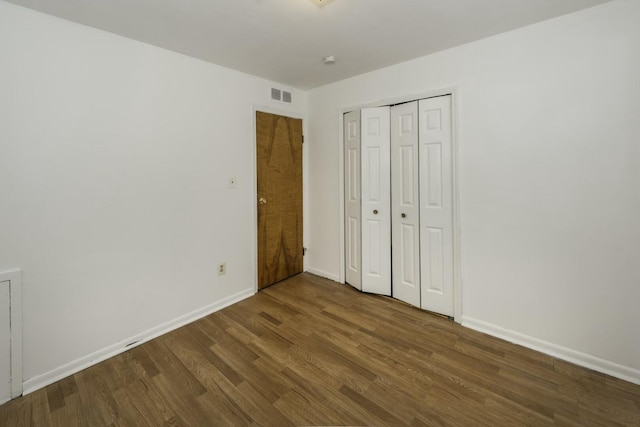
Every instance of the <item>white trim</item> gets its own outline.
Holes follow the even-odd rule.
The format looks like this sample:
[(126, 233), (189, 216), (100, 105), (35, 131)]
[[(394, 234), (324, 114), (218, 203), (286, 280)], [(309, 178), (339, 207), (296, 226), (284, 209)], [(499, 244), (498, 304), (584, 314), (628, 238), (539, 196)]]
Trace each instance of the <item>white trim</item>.
[(453, 155), (453, 194), (454, 204), (453, 208), (454, 269), (454, 281), (453, 285), (454, 303), (454, 322), (462, 323), (462, 297), (461, 234), (460, 203), (460, 172), (459, 167), (460, 147), (459, 120), (460, 116), (458, 111), (460, 92), (459, 86), (455, 85), (441, 89), (409, 95), (387, 98), (377, 101), (338, 109), (338, 126), (339, 132), (338, 137), (339, 145), (338, 149), (339, 163), (339, 214), (341, 219), (339, 228), (340, 246), (340, 264), (338, 282), (345, 284), (345, 251), (344, 247), (345, 237), (344, 218), (345, 214), (344, 195), (344, 148), (343, 117), (345, 113), (364, 108), (392, 105), (440, 96), (451, 95), (452, 103), (452, 133)]
[(461, 276), (462, 268), (461, 243), (462, 241), (460, 208), (461, 204), (460, 195), (460, 143), (458, 130), (460, 126), (459, 120), (460, 116), (458, 111), (460, 92), (456, 87), (450, 91), (451, 95), (452, 143), (453, 162), (452, 166), (453, 184), (453, 258), (454, 266), (453, 276), (454, 284), (453, 288), (454, 300), (454, 320), (457, 324), (462, 322), (462, 280)]
[(338, 142), (339, 180), (339, 234), (340, 238), (339, 243), (339, 256), (340, 262), (339, 269), (338, 282), (344, 284), (346, 283), (346, 256), (345, 247), (346, 243), (345, 238), (345, 209), (346, 209), (344, 201), (345, 197), (345, 175), (344, 152), (345, 148), (344, 137), (344, 114), (353, 110), (341, 109), (338, 113)]
[(640, 370), (635, 369), (625, 366), (565, 347), (555, 344), (489, 323), (466, 316), (462, 316), (462, 325), (469, 328), (523, 346), (578, 365), (587, 368), (633, 383), (640, 385)]
[[(254, 104), (252, 108), (253, 139), (252, 144), (252, 150), (253, 168), (252, 172), (253, 190), (253, 225), (252, 229), (253, 233), (253, 271), (255, 292), (258, 292), (258, 233), (257, 226), (258, 212), (257, 201), (258, 197), (257, 192), (257, 145), (256, 112), (262, 112), (302, 120), (302, 126), (303, 138), (307, 133), (307, 122), (306, 115), (298, 113), (293, 111), (285, 110), (263, 105)], [(308, 151), (305, 146), (307, 144), (303, 142), (302, 147), (303, 165), (302, 163), (303, 195), (303, 247), (308, 248), (307, 238), (309, 225), (307, 220), (309, 211), (308, 206), (308, 179), (307, 175), (308, 165)], [(303, 271), (306, 271), (306, 257), (303, 256)]]
[(26, 395), (105, 360), (129, 350), (162, 335), (231, 305), (254, 295), (254, 289), (250, 288), (242, 291), (167, 322), (147, 330), (124, 340), (54, 369), (48, 372), (29, 379), (24, 382), (23, 394)]
[(14, 270), (0, 273), (0, 282), (9, 281), (10, 297), (10, 336), (11, 341), (10, 345), (11, 351), (11, 399), (21, 396), (23, 392), (22, 343), (22, 270)]
[(314, 267), (310, 267), (305, 270), (305, 271), (311, 274), (344, 284), (344, 281), (341, 281), (339, 276), (332, 273), (327, 272), (323, 270), (312, 268)]

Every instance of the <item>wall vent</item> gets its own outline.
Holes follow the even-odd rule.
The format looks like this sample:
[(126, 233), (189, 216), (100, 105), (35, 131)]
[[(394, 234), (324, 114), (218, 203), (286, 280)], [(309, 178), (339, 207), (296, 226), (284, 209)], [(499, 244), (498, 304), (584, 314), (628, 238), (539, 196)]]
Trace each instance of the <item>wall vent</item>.
[(283, 103), (292, 104), (292, 89), (288, 88), (286, 90), (273, 87), (270, 90), (270, 101), (274, 101), (279, 103)]

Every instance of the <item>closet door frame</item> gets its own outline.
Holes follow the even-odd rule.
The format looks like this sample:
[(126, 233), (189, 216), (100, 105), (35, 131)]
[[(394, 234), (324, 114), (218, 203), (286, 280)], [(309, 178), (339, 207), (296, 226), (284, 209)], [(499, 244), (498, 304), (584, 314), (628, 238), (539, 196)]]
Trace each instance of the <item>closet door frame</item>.
[(344, 187), (345, 183), (344, 168), (345, 164), (344, 151), (344, 126), (343, 122), (345, 113), (358, 109), (392, 105), (440, 96), (451, 95), (452, 143), (453, 203), (453, 263), (454, 322), (462, 324), (462, 303), (461, 250), (460, 201), (459, 149), (458, 126), (459, 119), (458, 110), (458, 101), (462, 91), (457, 87), (447, 87), (427, 92), (388, 98), (365, 104), (346, 106), (337, 111), (339, 149), (338, 150), (339, 164), (339, 204), (340, 210), (339, 214), (340, 250), (340, 268), (338, 280), (341, 284), (345, 283), (346, 270), (345, 265), (345, 225), (343, 220), (345, 216)]

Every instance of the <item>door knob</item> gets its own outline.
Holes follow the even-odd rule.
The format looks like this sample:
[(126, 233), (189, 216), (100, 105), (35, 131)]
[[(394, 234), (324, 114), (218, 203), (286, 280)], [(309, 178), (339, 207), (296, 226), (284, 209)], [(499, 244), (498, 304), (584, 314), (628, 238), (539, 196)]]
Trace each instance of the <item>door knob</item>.
[(406, 214), (404, 213), (402, 213), (401, 216), (402, 218), (406, 218)]
[(267, 202), (267, 200), (265, 198), (261, 197), (259, 199), (259, 203), (262, 204), (266, 204)]
[(378, 214), (378, 210), (373, 210), (373, 214), (376, 215)]

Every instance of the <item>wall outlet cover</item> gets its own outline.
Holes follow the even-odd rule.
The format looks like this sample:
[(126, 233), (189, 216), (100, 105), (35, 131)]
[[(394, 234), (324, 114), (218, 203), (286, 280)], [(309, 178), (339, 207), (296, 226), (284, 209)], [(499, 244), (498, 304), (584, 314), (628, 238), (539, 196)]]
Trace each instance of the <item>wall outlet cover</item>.
[(226, 263), (220, 263), (217, 269), (218, 275), (222, 275), (226, 274)]

